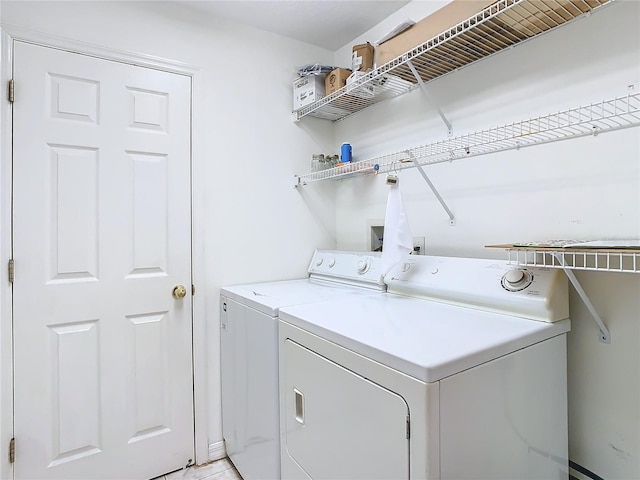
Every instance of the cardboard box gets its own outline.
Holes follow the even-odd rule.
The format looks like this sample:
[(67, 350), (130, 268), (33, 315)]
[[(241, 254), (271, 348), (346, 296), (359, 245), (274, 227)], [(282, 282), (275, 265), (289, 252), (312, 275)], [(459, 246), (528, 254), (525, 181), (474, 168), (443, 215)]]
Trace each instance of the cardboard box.
[(364, 85), (357, 86), (353, 83), (355, 82), (365, 76), (367, 76), (365, 72), (354, 71), (347, 79), (346, 83), (347, 87), (347, 93), (352, 96), (366, 99), (373, 98), (376, 94), (375, 86), (372, 81)]
[(338, 90), (346, 85), (346, 81), (351, 73), (349, 69), (337, 68), (332, 71), (326, 75), (325, 86), (326, 96)]
[(353, 46), (352, 51), (352, 71), (354, 72), (358, 71), (362, 72), (366, 72), (373, 68), (374, 60), (374, 48), (368, 41), (366, 44), (362, 44)]
[[(521, 5), (517, 5), (509, 10), (508, 14), (501, 16), (501, 21), (506, 25), (518, 32), (524, 32), (529, 35), (543, 32), (550, 29), (562, 20), (568, 21), (587, 12), (599, 4), (593, 0), (586, 0), (586, 2), (578, 2), (570, 0), (556, 0), (549, 5), (540, 1), (536, 6), (538, 10), (532, 13), (530, 8), (528, 9)], [(550, 17), (554, 20), (550, 23), (546, 17)]]
[(308, 75), (296, 79), (293, 83), (293, 110), (296, 111), (324, 97), (325, 95), (325, 75)]
[(496, 2), (496, 0), (455, 0), (421, 20), (411, 27), (398, 35), (377, 46), (375, 51), (376, 65), (379, 67), (456, 25), (466, 20)]

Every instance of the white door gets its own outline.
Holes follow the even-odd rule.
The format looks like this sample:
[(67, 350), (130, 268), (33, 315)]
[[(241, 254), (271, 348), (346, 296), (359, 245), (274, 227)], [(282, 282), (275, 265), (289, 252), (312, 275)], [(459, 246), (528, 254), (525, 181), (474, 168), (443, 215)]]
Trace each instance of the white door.
[[(16, 95), (14, 106), (14, 255), (16, 271), (14, 291), (16, 479), (145, 479), (183, 467), (194, 458), (193, 416), (190, 219), (190, 77), (183, 76), (15, 41), (14, 72)], [(189, 287), (183, 299), (173, 299), (172, 290), (178, 283)]]

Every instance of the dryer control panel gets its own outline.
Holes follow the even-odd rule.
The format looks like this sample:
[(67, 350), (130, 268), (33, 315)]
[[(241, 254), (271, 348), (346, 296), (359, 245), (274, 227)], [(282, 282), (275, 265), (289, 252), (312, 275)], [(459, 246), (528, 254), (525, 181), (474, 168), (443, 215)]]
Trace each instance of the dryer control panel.
[(376, 252), (356, 252), (329, 250), (316, 250), (311, 260), (308, 271), (312, 279), (343, 283), (351, 285), (366, 286), (377, 289), (384, 289), (384, 283), (380, 263), (380, 254)]
[(552, 322), (568, 318), (568, 284), (566, 276), (561, 270), (545, 268), (516, 266), (500, 260), (426, 256), (410, 256), (405, 260), (396, 265), (384, 278), (390, 292), (492, 311), (543, 321)]

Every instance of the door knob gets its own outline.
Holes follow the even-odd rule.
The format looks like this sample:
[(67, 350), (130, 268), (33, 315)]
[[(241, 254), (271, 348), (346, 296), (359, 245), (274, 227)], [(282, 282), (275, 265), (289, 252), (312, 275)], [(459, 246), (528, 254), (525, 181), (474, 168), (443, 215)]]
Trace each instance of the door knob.
[(183, 285), (178, 285), (173, 288), (172, 295), (175, 299), (181, 299), (185, 297), (187, 292), (186, 287)]

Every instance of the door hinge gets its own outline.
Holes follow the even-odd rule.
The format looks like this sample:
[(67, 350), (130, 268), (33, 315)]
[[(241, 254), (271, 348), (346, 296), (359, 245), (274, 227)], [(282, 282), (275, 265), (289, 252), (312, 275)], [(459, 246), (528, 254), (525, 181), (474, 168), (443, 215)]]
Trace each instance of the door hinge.
[(8, 92), (7, 90), (8, 97), (8, 101), (11, 103), (15, 102), (14, 101), (14, 81), (12, 78), (8, 83)]
[(410, 416), (407, 415), (406, 418), (406, 438), (409, 439), (410, 439)]
[(196, 292), (195, 284), (194, 286), (193, 284), (191, 285), (192, 291), (192, 296), (194, 296)]
[(15, 438), (13, 438), (10, 440), (9, 449), (9, 459), (10, 463), (14, 463), (15, 461)]
[(13, 259), (10, 259), (8, 263), (8, 278), (10, 283), (13, 283), (15, 278), (15, 263)]

